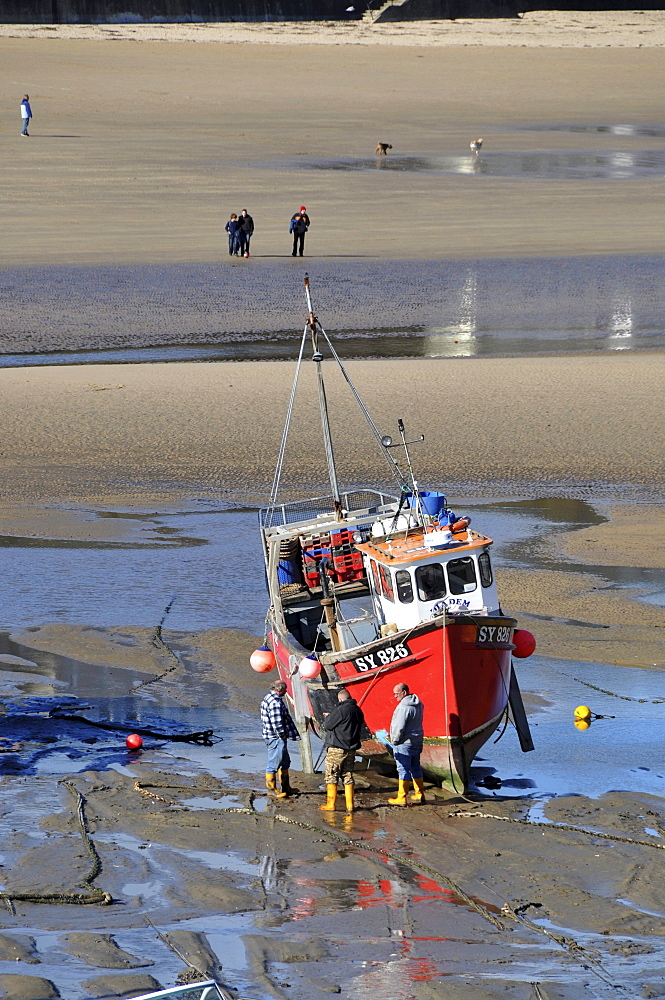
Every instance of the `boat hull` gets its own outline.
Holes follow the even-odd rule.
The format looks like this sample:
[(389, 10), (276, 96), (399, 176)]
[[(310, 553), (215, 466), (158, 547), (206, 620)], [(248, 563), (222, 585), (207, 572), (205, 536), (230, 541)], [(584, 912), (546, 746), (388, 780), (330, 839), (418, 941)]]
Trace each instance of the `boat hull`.
[(424, 745), (421, 760), (426, 776), (461, 794), (468, 788), (470, 764), (482, 746), (494, 733), (508, 709), (512, 662), (514, 620), (504, 616), (481, 617), (461, 615), (440, 617), (410, 629), (340, 653), (322, 655), (322, 674), (312, 681), (303, 681), (297, 672), (299, 657), (305, 653), (289, 634), (280, 634), (274, 624), (270, 638), (280, 674), (299, 715), (313, 718), (321, 727), (325, 714), (336, 705), (339, 688), (347, 688), (364, 712), (367, 729), (360, 754), (376, 759), (391, 760), (391, 755), (374, 737), (375, 732), (388, 729), (395, 706), (394, 686), (403, 681), (424, 703)]

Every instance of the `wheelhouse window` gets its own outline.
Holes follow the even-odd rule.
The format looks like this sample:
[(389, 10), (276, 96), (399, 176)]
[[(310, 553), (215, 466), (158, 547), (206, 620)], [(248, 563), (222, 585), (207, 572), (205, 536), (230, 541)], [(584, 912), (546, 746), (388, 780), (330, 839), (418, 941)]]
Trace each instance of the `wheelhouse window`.
[(477, 583), (474, 562), (471, 557), (466, 557), (450, 561), (447, 565), (448, 580), (450, 593), (454, 595), (465, 594), (473, 591), (477, 588)]
[(431, 601), (440, 599), (446, 595), (446, 587), (444, 573), (442, 565), (438, 563), (421, 566), (416, 569), (416, 584), (418, 596), (421, 601)]
[(489, 587), (493, 582), (492, 571), (489, 553), (485, 551), (480, 555), (478, 560), (481, 584), (485, 588)]
[(414, 596), (410, 571), (404, 570), (398, 570), (395, 575), (395, 579), (398, 598), (401, 603), (408, 604), (413, 602)]
[(381, 583), (381, 589), (384, 597), (389, 601), (394, 603), (394, 592), (390, 570), (386, 568), (383, 564), (379, 564), (379, 572)]

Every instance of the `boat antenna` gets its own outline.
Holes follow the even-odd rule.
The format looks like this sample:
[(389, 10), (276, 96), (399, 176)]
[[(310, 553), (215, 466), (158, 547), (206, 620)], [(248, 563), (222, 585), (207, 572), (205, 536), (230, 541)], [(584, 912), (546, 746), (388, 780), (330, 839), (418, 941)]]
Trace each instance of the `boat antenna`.
[(398, 431), (401, 438), (401, 442), (394, 442), (388, 434), (380, 440), (386, 452), (389, 448), (403, 447), (409, 472), (410, 484), (410, 491), (416, 502), (416, 508), (420, 517), (421, 523), (423, 522), (423, 513), (418, 484), (415, 477), (410, 457), (409, 446), (413, 444), (424, 442), (424, 434), (410, 441), (406, 441), (406, 436), (404, 423), (402, 419), (398, 419)]
[(308, 273), (304, 275), (304, 281), (308, 310), (308, 317), (305, 329), (310, 331), (312, 344), (312, 360), (316, 363), (317, 371), (318, 394), (324, 445), (335, 514), (339, 519), (343, 519), (342, 507), (337, 478), (333, 446), (322, 367), (323, 356), (318, 347), (318, 335), (321, 328), (313, 311)]

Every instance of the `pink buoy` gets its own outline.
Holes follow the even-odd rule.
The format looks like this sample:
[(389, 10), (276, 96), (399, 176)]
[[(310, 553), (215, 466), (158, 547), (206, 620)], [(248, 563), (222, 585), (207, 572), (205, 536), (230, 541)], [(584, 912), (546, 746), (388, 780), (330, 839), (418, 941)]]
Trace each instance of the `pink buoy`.
[(250, 657), (250, 665), (255, 672), (262, 673), (266, 673), (272, 670), (276, 664), (274, 653), (268, 647), (264, 645), (253, 652)]
[(143, 742), (141, 736), (137, 734), (131, 734), (126, 737), (126, 745), (128, 749), (134, 750), (139, 749), (143, 746)]
[(305, 679), (312, 679), (318, 677), (321, 672), (321, 664), (318, 659), (312, 656), (307, 656), (300, 661), (298, 671), (301, 677)]
[(536, 648), (536, 640), (532, 633), (527, 630), (521, 629), (516, 629), (513, 635), (513, 641), (515, 648), (512, 655), (517, 658), (526, 658), (532, 655)]

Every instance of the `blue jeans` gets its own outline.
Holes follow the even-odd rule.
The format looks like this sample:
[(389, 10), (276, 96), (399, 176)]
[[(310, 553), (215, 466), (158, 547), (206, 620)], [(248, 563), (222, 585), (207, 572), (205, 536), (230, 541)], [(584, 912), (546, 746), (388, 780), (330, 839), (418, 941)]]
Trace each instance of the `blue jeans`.
[(423, 772), (420, 763), (420, 755), (422, 751), (422, 744), (413, 744), (409, 742), (393, 746), (393, 751), (398, 773), (399, 780), (409, 780), (423, 777)]
[(229, 250), (229, 254), (232, 255), (239, 252), (239, 240), (237, 234), (228, 233)]
[(266, 773), (274, 773), (280, 769), (288, 770), (290, 766), (291, 762), (286, 740), (277, 737), (270, 739), (264, 739), (268, 750), (268, 758), (266, 766)]
[(22, 134), (27, 135), (28, 133), (28, 128), (30, 119), (26, 117), (27, 118), (23, 118), (23, 127)]

